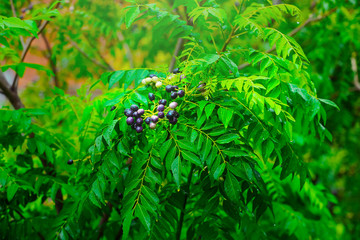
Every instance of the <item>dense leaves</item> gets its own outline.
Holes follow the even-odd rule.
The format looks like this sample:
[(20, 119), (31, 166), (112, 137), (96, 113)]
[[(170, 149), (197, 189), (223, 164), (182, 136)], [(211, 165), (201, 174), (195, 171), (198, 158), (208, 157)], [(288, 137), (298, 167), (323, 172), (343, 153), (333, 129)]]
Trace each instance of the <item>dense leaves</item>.
[[(11, 16), (11, 7), (0, 19), (1, 59), (7, 59), (1, 70), (13, 69), (21, 78), (28, 67), (47, 73), (42, 78), (55, 77), (57, 73), (44, 66), (24, 62), (17, 51), (25, 38), (39, 37), (39, 24), (49, 21), (56, 26), (52, 59), (66, 57), (58, 64), (72, 69), (68, 76), (90, 77), (73, 96), (63, 90), (67, 83), (58, 83), (41, 103), (24, 104), (32, 107), (15, 110), (5, 107), (0, 110), (0, 230), (4, 238), (91, 239), (263, 239), (293, 238), (300, 239), (318, 238), (335, 239), (346, 234), (334, 229), (336, 224), (330, 206), (338, 202), (328, 187), (310, 180), (311, 174), (319, 171), (304, 153), (305, 145), (318, 149), (322, 141), (332, 141), (332, 136), (326, 127), (327, 113), (339, 110), (337, 104), (317, 92), (312, 69), (317, 67), (295, 39), (285, 32), (295, 22), (302, 21), (302, 13), (298, 7), (287, 4), (275, 4), (271, 1), (241, 1), (234, 4), (230, 1), (175, 1), (173, 7), (163, 0), (156, 3), (131, 1), (123, 6), (94, 4), (101, 10), (85, 9), (91, 1), (83, 0), (69, 4), (56, 2), (47, 8), (40, 7), (26, 20)], [(171, 54), (176, 43), (175, 51), (169, 72), (162, 58), (161, 51)], [(130, 49), (144, 52), (143, 63), (135, 63)], [(107, 61), (101, 51), (109, 54), (108, 58), (129, 64), (129, 68)], [(19, 237), (17, 229), (25, 229)], [(144, 48), (143, 41), (152, 43)]]

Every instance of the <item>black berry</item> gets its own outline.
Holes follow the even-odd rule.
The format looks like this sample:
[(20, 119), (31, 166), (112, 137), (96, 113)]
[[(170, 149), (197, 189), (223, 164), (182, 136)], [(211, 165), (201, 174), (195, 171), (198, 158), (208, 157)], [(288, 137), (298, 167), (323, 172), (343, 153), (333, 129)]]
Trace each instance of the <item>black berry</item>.
[(159, 118), (157, 117), (159, 116), (154, 115), (151, 117), (151, 121), (155, 123), (157, 122)]
[(149, 76), (150, 78), (155, 77), (157, 76), (154, 74), (150, 74)]
[(207, 85), (204, 83), (203, 83), (198, 86), (198, 90), (201, 92), (205, 92), (205, 88), (203, 88)]
[(149, 118), (148, 116), (145, 120), (146, 125), (147, 124), (150, 124), (151, 120), (150, 116)]
[(175, 68), (173, 71), (174, 74), (180, 73), (180, 72), (179, 68)]
[(172, 91), (177, 91), (178, 87), (179, 86), (172, 86)]
[(164, 112), (158, 112), (158, 117), (160, 118), (164, 118), (165, 115)]
[(149, 93), (148, 96), (151, 101), (153, 101), (155, 99), (155, 95), (153, 93)]
[(133, 111), (133, 117), (138, 118), (140, 116), (136, 110), (134, 113)]
[(166, 106), (167, 102), (168, 101), (164, 99), (160, 99), (162, 100), (159, 100), (159, 104)]
[(136, 105), (131, 105), (130, 109), (134, 112), (138, 110), (140, 108)]
[(174, 99), (176, 99), (178, 95), (177, 92), (172, 92), (171, 94), (171, 98)]
[(141, 118), (137, 118), (136, 120), (136, 124), (139, 125), (141, 125), (143, 123), (143, 119)]
[(110, 110), (111, 111), (115, 110), (116, 108), (116, 106), (112, 106)]
[(183, 97), (185, 95), (185, 91), (183, 90), (179, 90), (177, 93), (179, 97)]
[(133, 112), (129, 109), (125, 109), (124, 114), (128, 117), (132, 116)]
[(72, 165), (73, 164), (73, 160), (71, 159), (69, 159), (67, 163), (68, 165)]
[(174, 117), (175, 118), (170, 118), (169, 120), (169, 124), (170, 123), (174, 125), (177, 123), (178, 119)]
[(175, 113), (175, 111), (174, 110), (170, 110), (166, 115), (167, 118), (169, 119), (174, 117)]
[(132, 117), (128, 117), (126, 121), (128, 125), (132, 125), (134, 122), (134, 118)]
[(178, 118), (179, 117), (179, 113), (176, 111), (174, 111), (174, 118)]
[(157, 109), (159, 112), (163, 112), (165, 110), (165, 106), (161, 104), (160, 104)]
[(143, 131), (143, 127), (141, 126), (137, 126), (136, 128), (136, 132), (139, 133)]
[(166, 91), (170, 93), (172, 90), (173, 86), (169, 85), (168, 84), (165, 88)]
[(139, 116), (143, 115), (145, 112), (145, 110), (143, 109), (139, 109), (137, 112)]

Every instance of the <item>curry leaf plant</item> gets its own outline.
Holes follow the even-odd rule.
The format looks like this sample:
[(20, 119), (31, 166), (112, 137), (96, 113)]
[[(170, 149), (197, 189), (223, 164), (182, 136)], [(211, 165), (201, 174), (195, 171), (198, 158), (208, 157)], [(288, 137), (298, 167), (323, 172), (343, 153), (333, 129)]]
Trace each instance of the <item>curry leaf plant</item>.
[[(336, 201), (308, 182), (309, 172), (297, 145), (298, 136), (332, 138), (325, 126), (326, 118), (325, 105), (336, 106), (333, 102), (317, 97), (314, 85), (307, 71), (310, 63), (301, 47), (295, 40), (278, 29), (279, 24), (285, 21), (302, 21), (301, 12), (297, 7), (287, 4), (273, 5), (271, 0), (256, 4), (246, 0), (234, 5), (231, 1), (220, 4), (215, 1), (184, 0), (175, 2), (172, 8), (186, 8), (186, 21), (170, 9), (160, 8), (156, 3), (146, 4), (141, 1), (133, 1), (121, 10), (119, 26), (127, 30), (144, 23), (152, 25), (154, 36), (165, 36), (170, 39), (179, 37), (185, 42), (176, 59), (176, 69), (167, 70), (164, 66), (103, 72), (101, 78), (77, 91), (80, 96), (69, 96), (57, 87), (53, 91), (55, 97), (42, 109), (1, 110), (0, 129), (0, 145), (4, 149), (3, 158), (17, 153), (16, 160), (1, 163), (1, 206), (8, 206), (9, 215), (1, 215), (1, 232), (10, 237), (14, 236), (11, 230), (17, 227), (33, 233), (34, 238), (43, 236), (47, 239), (80, 239), (96, 233), (91, 239), (98, 237), (130, 239), (257, 239), (295, 236), (300, 239), (323, 236), (328, 228), (307, 215), (320, 215), (324, 218), (330, 218), (330, 212), (322, 205)], [(37, 122), (51, 117), (49, 112), (56, 112), (58, 120), (68, 122), (75, 130), (66, 136), (46, 129), (57, 126), (42, 126)], [(12, 34), (10, 28), (15, 27), (28, 34), (36, 34), (36, 25), (20, 22), (11, 18), (0, 18), (1, 33)], [(40, 205), (47, 197), (54, 200), (57, 212), (43, 217), (32, 213), (31, 207)], [(306, 206), (306, 214), (295, 213), (291, 205), (292, 196), (305, 202), (310, 199)], [(266, 48), (240, 46), (236, 40), (241, 39), (260, 39)], [(31, 221), (20, 220), (14, 224), (10, 217), (19, 214), (19, 205), (26, 210), (26, 217), (33, 216)], [(105, 93), (92, 99), (85, 93), (103, 84)], [(239, 63), (249, 63), (253, 66), (250, 70), (239, 67)], [(226, 11), (222, 4), (231, 4), (231, 11)], [(16, 66), (18, 71), (32, 65)]]

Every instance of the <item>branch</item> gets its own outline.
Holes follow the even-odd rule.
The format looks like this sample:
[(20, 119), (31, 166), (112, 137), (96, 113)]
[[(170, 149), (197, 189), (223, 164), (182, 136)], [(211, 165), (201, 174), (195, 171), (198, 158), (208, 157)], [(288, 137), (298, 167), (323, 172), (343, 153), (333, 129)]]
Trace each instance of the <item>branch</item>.
[[(17, 18), (17, 16), (15, 8), (13, 1), (14, 0), (10, 0), (11, 8), (13, 15), (13, 16)], [(20, 41), (22, 45), (23, 48), (24, 46), (24, 40), (22, 36), (20, 36)]]
[(360, 91), (360, 85), (358, 71), (356, 57), (356, 53), (354, 52), (352, 57), (351, 58), (351, 66), (352, 70), (354, 73), (354, 84), (355, 90)]
[(41, 35), (43, 39), (49, 55), (49, 57), (48, 57), (50, 65), (54, 74), (54, 82), (55, 86), (59, 88), (60, 87), (59, 82), (58, 76), (57, 74), (56, 61), (55, 63), (52, 59), (52, 50), (50, 45), (44, 33)]
[(109, 219), (110, 217), (113, 206), (111, 203), (108, 203), (107, 205), (109, 208), (110, 213), (104, 213), (102, 218), (101, 219), (99, 223), (99, 227), (98, 225), (99, 231), (98, 229), (99, 233), (97, 239), (99, 240), (103, 236), (105, 228), (105, 226), (104, 226)]
[[(305, 27), (309, 24), (320, 21), (330, 15), (334, 12), (335, 12), (337, 8), (333, 8), (335, 9), (330, 10), (326, 13), (314, 18), (311, 14), (310, 16), (303, 24), (294, 29), (290, 32), (287, 35), (291, 37), (295, 35)], [(249, 63), (245, 63), (243, 64), (238, 66), (239, 71), (251, 65)], [(268, 53), (273, 52), (276, 48), (275, 46), (265, 52)]]
[(123, 48), (125, 49), (126, 55), (129, 61), (130, 67), (133, 68), (134, 68), (134, 63), (133, 58), (130, 47), (129, 46), (124, 40), (125, 40), (123, 34), (120, 32), (119, 31), (117, 35), (119, 40), (123, 42)]
[(79, 47), (79, 45), (67, 36), (66, 38), (70, 43), (73, 47), (74, 47), (86, 58), (95, 64), (107, 70), (113, 71), (113, 69), (109, 66), (107, 66), (103, 64), (97, 60), (92, 58), (83, 50)]
[(24, 108), (24, 106), (19, 97), (17, 93), (18, 92), (11, 91), (10, 86), (5, 77), (2, 71), (0, 71), (0, 88), (2, 91), (2, 92), (7, 98), (16, 110), (17, 109)]
[[(85, 33), (84, 36), (89, 44), (98, 54), (100, 58), (101, 58), (105, 65), (107, 65), (110, 70), (111, 68), (111, 71), (114, 71), (114, 68), (108, 63), (99, 50), (94, 44), (92, 44), (88, 37), (87, 37)], [(132, 66), (131, 68), (133, 68)]]
[[(29, 51), (31, 44), (36, 37), (34, 36), (35, 37), (28, 38), (25, 44), (25, 46), (22, 53), (20, 62), (23, 62), (28, 51)], [(18, 86), (18, 81), (19, 77), (17, 73), (16, 72), (13, 81), (13, 83), (11, 87), (11, 90), (16, 91)], [(39, 28), (38, 35), (42, 33), (42, 32), (49, 22), (50, 21), (43, 21), (40, 26)], [(60, 4), (60, 2), (56, 4), (55, 8), (59, 8), (58, 7)]]
[(190, 193), (190, 186), (192, 178), (194, 167), (193, 163), (192, 165), (191, 163), (191, 168), (190, 172), (188, 176), (187, 183), (184, 190), (185, 192), (185, 196), (183, 204), (180, 215), (180, 217), (177, 228), (176, 235), (176, 240), (180, 240), (181, 237), (181, 233), (183, 225), (185, 213), (187, 203)]
[(174, 68), (176, 62), (176, 58), (178, 55), (181, 49), (183, 48), (185, 41), (183, 38), (179, 38), (177, 41), (172, 59), (169, 66), (169, 72), (172, 72)]

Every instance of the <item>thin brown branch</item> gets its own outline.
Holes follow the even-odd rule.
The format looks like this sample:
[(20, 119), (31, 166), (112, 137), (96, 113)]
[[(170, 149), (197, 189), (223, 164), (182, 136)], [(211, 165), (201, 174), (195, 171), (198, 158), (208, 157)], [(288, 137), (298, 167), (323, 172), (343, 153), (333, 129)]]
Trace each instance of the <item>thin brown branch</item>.
[[(25, 44), (25, 46), (22, 53), (20, 62), (23, 62), (26, 56), (26, 55), (30, 48), (31, 44), (36, 37), (34, 36), (35, 37), (28, 38)], [(18, 83), (19, 76), (16, 72), (12, 83), (11, 90), (16, 91), (17, 91)], [(42, 33), (42, 32), (45, 28), (49, 22), (50, 21), (42, 21), (39, 28), (38, 35)], [(55, 7), (56, 9), (61, 4), (59, 3), (57, 3)]]
[(69, 43), (74, 47), (86, 58), (95, 64), (107, 70), (113, 71), (113, 69), (109, 66), (103, 64), (96, 59), (92, 58), (83, 50), (82, 50), (78, 44), (67, 36), (66, 38)]
[(356, 56), (356, 53), (354, 52), (351, 58), (351, 67), (354, 74), (354, 81), (353, 79), (355, 89), (358, 91), (360, 91), (360, 85), (358, 72)]
[(111, 68), (111, 71), (114, 71), (114, 69), (106, 60), (97, 47), (91, 42), (86, 34), (84, 34), (84, 36), (86, 39), (89, 45), (96, 51), (98, 55), (101, 59), (105, 65), (107, 65), (110, 70)]
[[(334, 12), (335, 12), (337, 8), (333, 8), (335, 9), (330, 10), (326, 13), (317, 17), (313, 17), (311, 14), (310, 16), (305, 22), (287, 34), (287, 35), (291, 37), (295, 35), (304, 28), (308, 25), (312, 23), (320, 21), (330, 15)], [(239, 71), (251, 65), (249, 63), (245, 63), (238, 66)], [(276, 50), (276, 48), (274, 45), (272, 48), (266, 51), (267, 54)]]
[(174, 68), (176, 62), (176, 58), (178, 55), (181, 49), (183, 48), (185, 41), (183, 38), (179, 38), (177, 41), (174, 51), (171, 62), (170, 63), (169, 68), (169, 72), (172, 72)]
[(123, 47), (125, 50), (126, 55), (129, 61), (130, 67), (132, 68), (134, 67), (134, 63), (133, 56), (131, 52), (131, 50), (129, 46), (125, 41), (125, 39), (122, 33), (120, 32), (117, 33), (118, 38), (122, 43), (123, 41)]
[(54, 85), (59, 88), (60, 86), (58, 76), (56, 65), (56, 61), (53, 61), (52, 58), (52, 50), (50, 44), (47, 39), (44, 33), (41, 34), (41, 35), (44, 41), (46, 48), (48, 52), (48, 59), (52, 70), (54, 74), (53, 78), (54, 80)]
[(98, 228), (99, 233), (97, 239), (99, 240), (103, 236), (105, 229), (106, 222), (109, 220), (113, 206), (111, 203), (108, 203), (107, 205), (109, 208), (109, 213), (103, 213), (103, 215), (99, 223)]
[(223, 53), (226, 49), (231, 40), (233, 36), (236, 31), (235, 25), (233, 28), (232, 26), (231, 32), (228, 38), (225, 42), (223, 46), (220, 51), (220, 53)]
[[(14, 5), (13, 0), (10, 0), (11, 9), (14, 17), (17, 17), (16, 10)], [(20, 36), (20, 41), (23, 48), (24, 46), (24, 40), (22, 36)]]

